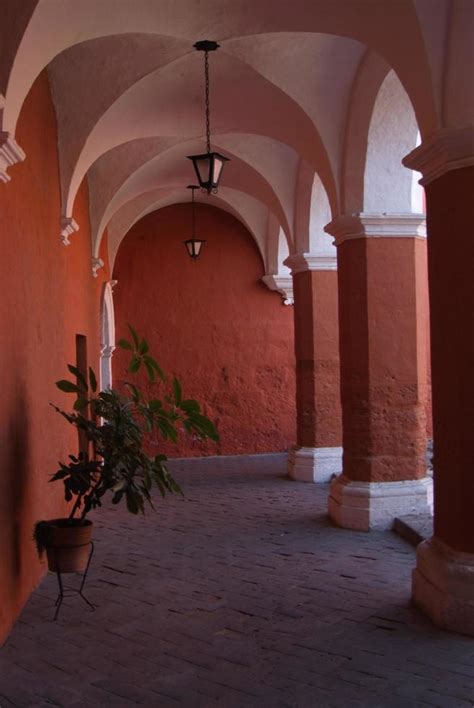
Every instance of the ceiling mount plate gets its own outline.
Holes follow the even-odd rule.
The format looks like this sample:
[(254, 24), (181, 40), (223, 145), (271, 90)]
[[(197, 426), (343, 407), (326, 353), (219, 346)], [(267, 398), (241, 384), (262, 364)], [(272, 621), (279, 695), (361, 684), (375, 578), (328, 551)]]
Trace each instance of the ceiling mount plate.
[(220, 46), (217, 42), (209, 40), (202, 40), (197, 42), (193, 45), (195, 49), (199, 51), (203, 51), (207, 52), (217, 50)]

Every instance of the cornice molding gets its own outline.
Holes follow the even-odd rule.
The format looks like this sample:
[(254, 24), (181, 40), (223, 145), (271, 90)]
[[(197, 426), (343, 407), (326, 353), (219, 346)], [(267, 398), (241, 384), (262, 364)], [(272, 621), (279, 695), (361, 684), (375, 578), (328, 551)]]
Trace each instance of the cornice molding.
[(9, 182), (11, 178), (7, 171), (8, 168), (24, 160), (26, 156), (24, 152), (9, 132), (0, 131), (0, 181), (5, 183)]
[(283, 262), (289, 269), (290, 267), (293, 276), (299, 273), (309, 271), (337, 271), (337, 256), (320, 255), (309, 253), (292, 254)]
[(270, 290), (278, 292), (282, 297), (283, 304), (288, 306), (294, 304), (293, 289), (293, 281), (291, 275), (283, 275), (276, 274), (272, 275), (266, 275), (262, 277), (262, 280)]
[(98, 270), (104, 267), (104, 262), (101, 258), (93, 257), (92, 258), (92, 274), (94, 278), (98, 278)]
[(426, 218), (424, 214), (367, 214), (362, 213), (358, 214), (343, 215), (332, 221), (323, 228), (326, 232), (334, 237), (334, 243), (337, 247), (344, 242), (350, 240), (372, 238), (413, 238), (426, 239)]
[(425, 139), (422, 144), (409, 153), (402, 161), (405, 167), (422, 173), (423, 178), (419, 181), (421, 185), (425, 186), (450, 171), (474, 165), (474, 125), (453, 129), (442, 129)]
[(69, 235), (70, 236), (79, 230), (79, 226), (75, 220), (71, 217), (62, 217), (61, 222), (61, 226), (60, 237), (62, 244), (66, 246), (70, 245)]

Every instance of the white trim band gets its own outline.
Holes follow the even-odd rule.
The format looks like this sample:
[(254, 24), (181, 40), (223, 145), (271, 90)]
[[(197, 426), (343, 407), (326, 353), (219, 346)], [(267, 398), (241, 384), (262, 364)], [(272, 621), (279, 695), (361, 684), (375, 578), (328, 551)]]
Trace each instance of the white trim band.
[(10, 133), (4, 131), (0, 131), (0, 181), (5, 183), (9, 182), (11, 179), (7, 172), (8, 168), (24, 160), (26, 156), (22, 149), (11, 135)]
[(333, 236), (335, 245), (339, 246), (344, 242), (350, 240), (372, 238), (413, 238), (426, 239), (426, 218), (424, 214), (414, 214), (410, 213), (400, 214), (378, 214), (358, 213), (360, 214), (343, 215), (333, 220), (324, 227), (325, 232)]
[(326, 483), (330, 481), (333, 476), (339, 474), (342, 469), (342, 447), (327, 447), (323, 448), (303, 447), (294, 447), (289, 451), (288, 458), (288, 475), (292, 480), (313, 483)]
[(422, 173), (423, 177), (418, 183), (425, 186), (450, 171), (474, 165), (474, 126), (470, 125), (455, 129), (446, 129), (440, 130), (427, 138), (402, 160), (403, 166)]
[(351, 480), (342, 474), (331, 481), (328, 509), (330, 517), (341, 527), (366, 531), (372, 528), (387, 529), (392, 528), (394, 519), (398, 516), (413, 514), (432, 514), (433, 506), (433, 481), (430, 477), (414, 480), (387, 482), (361, 482)]
[(290, 268), (293, 276), (299, 273), (309, 271), (337, 271), (337, 256), (321, 255), (309, 253), (303, 253), (299, 254), (294, 254), (287, 257), (283, 264)]

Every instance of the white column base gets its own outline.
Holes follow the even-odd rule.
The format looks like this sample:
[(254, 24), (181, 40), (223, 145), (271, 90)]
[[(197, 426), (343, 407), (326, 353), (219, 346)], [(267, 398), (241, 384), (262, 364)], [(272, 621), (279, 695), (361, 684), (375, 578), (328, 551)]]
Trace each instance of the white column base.
[(428, 615), (436, 625), (445, 629), (469, 635), (474, 637), (474, 554), (458, 552), (437, 539), (433, 538), (423, 542), (417, 547), (417, 564), (412, 576), (412, 596), (414, 603)]
[(294, 480), (315, 483), (326, 483), (330, 481), (333, 475), (341, 473), (342, 467), (342, 447), (327, 447), (323, 448), (303, 447), (296, 447), (289, 450), (288, 461), (288, 476)]
[(359, 482), (350, 480), (342, 474), (331, 482), (328, 506), (329, 515), (337, 525), (346, 528), (367, 531), (373, 528), (384, 529), (392, 528), (394, 519), (398, 516), (410, 514), (422, 514), (433, 513), (433, 483), (430, 477), (415, 480), (388, 482)]

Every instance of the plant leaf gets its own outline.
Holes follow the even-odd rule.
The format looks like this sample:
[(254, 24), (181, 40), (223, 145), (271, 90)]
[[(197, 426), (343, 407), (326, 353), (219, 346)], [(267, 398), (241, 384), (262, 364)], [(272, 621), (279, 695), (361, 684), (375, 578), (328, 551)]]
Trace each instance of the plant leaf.
[(75, 384), (67, 380), (63, 379), (56, 382), (55, 385), (61, 390), (65, 392), (72, 393), (81, 393), (83, 392), (81, 388)]
[(136, 373), (140, 369), (141, 361), (137, 356), (133, 356), (130, 362), (129, 369), (130, 373)]
[(155, 370), (145, 358), (144, 360), (144, 364), (150, 381), (155, 382), (156, 378)]
[(139, 354), (142, 355), (146, 354), (149, 350), (149, 346), (146, 340), (144, 339), (143, 338), (140, 342), (138, 349)]
[(87, 407), (89, 403), (88, 399), (82, 396), (79, 396), (75, 402), (74, 401), (73, 409), (78, 411), (82, 410)]
[(128, 350), (133, 350), (133, 347), (131, 343), (127, 340), (123, 338), (118, 341), (117, 346), (118, 346), (123, 349)]
[(68, 365), (68, 369), (72, 374), (76, 376), (78, 380), (80, 385), (84, 388), (84, 392), (88, 390), (88, 386), (85, 378), (81, 371), (76, 367), (72, 365)]
[(173, 388), (175, 399), (176, 405), (179, 407), (181, 403), (182, 399), (182, 390), (181, 385), (179, 381), (176, 377), (173, 377)]
[(137, 349), (138, 351), (139, 345), (139, 338), (134, 328), (129, 324), (128, 323), (128, 328), (131, 334), (135, 345), (135, 349)]

